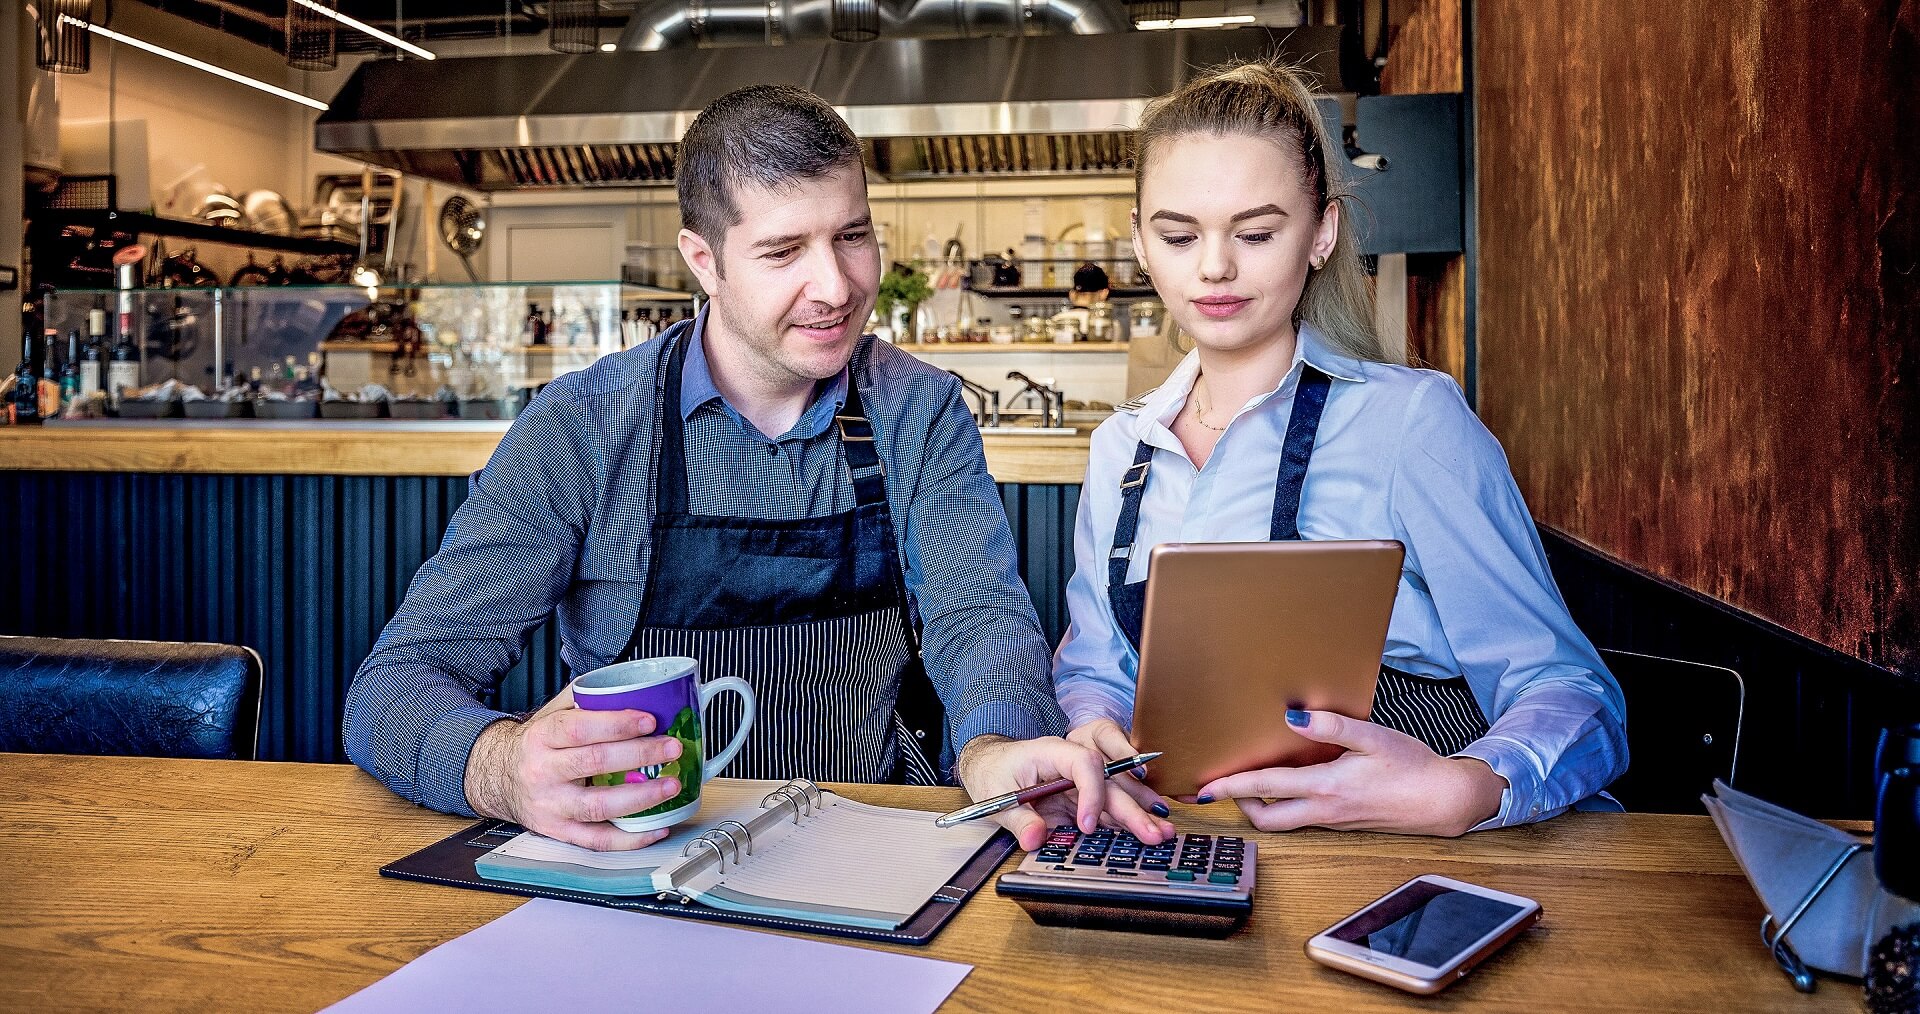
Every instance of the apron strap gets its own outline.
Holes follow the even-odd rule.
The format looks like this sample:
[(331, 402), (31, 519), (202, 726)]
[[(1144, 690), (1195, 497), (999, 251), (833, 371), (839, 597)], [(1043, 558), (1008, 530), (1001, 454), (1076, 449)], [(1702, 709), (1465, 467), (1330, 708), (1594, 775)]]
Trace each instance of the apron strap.
[(665, 389), (661, 404), (662, 438), (660, 461), (657, 471), (655, 505), (656, 514), (687, 514), (689, 506), (684, 447), (685, 435), (684, 421), (680, 407), (682, 396), (682, 375), (688, 347), (691, 343), (692, 328), (687, 328), (676, 338), (666, 364)]
[(1121, 486), (1121, 505), (1115, 528), (1114, 538), (1108, 561), (1108, 584), (1110, 592), (1125, 585), (1138, 526), (1140, 508), (1153, 453), (1153, 447), (1144, 440), (1138, 443), (1133, 462), (1124, 474)]
[(1304, 482), (1330, 386), (1330, 377), (1302, 360), (1302, 372), (1297, 385), (1276, 480), (1269, 541), (1294, 541), (1300, 539), (1298, 517)]
[(872, 424), (865, 414), (855, 371), (850, 367), (846, 401), (835, 418), (843, 453), (854, 488), (856, 503), (860, 506), (878, 506), (888, 514), (884, 482), (884, 470), (878, 457)]

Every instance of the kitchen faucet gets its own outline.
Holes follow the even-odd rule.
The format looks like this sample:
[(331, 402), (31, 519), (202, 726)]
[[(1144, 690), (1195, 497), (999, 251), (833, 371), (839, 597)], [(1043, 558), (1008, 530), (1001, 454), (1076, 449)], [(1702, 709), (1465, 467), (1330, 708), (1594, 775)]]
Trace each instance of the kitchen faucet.
[(1063, 393), (1052, 386), (1035, 381), (1020, 371), (1008, 371), (1007, 379), (1020, 381), (1024, 386), (1023, 393), (1034, 395), (1039, 399), (1041, 408), (1041, 428), (1060, 426), (1064, 420)]
[[(1000, 426), (1000, 394), (998, 390), (991, 389), (971, 381), (956, 371), (950, 369), (946, 371), (958, 380), (966, 392), (974, 395), (978, 401), (979, 407), (975, 415), (977, 425), (985, 429), (990, 425), (996, 428)], [(990, 414), (991, 421), (989, 425), (989, 403), (991, 407)]]

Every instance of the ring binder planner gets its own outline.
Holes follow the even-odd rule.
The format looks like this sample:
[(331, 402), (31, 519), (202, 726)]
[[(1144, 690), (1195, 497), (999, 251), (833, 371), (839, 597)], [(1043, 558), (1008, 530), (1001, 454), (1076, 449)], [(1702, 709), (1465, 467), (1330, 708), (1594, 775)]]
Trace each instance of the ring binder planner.
[[(702, 812), (648, 849), (606, 854), (563, 844), (497, 821), (482, 822), (382, 869), (382, 875), (505, 892), (545, 896), (672, 914), (899, 942), (925, 943), (990, 876), (1013, 847), (1012, 837), (984, 823), (942, 830), (932, 823), (938, 813), (876, 806), (852, 800), (801, 778), (786, 782), (716, 778), (704, 787)], [(884, 872), (873, 863), (875, 842), (886, 843)]]

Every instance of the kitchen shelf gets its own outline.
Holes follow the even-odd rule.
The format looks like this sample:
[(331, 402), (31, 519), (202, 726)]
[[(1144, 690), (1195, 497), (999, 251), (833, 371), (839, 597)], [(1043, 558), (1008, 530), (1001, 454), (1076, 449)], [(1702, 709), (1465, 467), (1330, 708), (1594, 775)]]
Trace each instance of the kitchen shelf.
[(206, 243), (217, 243), (310, 256), (350, 255), (357, 253), (358, 246), (340, 241), (277, 235), (137, 212), (88, 209), (75, 210), (51, 210), (39, 213), (34, 220), (35, 229), (52, 231), (71, 226), (80, 226), (145, 236), (160, 236)]
[[(971, 289), (975, 294), (983, 297), (1025, 299), (1067, 299), (1071, 291), (1068, 287), (1043, 287), (1037, 288), (988, 286)], [(1157, 298), (1156, 291), (1152, 287), (1128, 286), (1109, 289), (1108, 302), (1131, 299)]]
[(1130, 345), (1126, 342), (1080, 342), (1065, 344), (1051, 342), (1041, 343), (988, 343), (969, 342), (965, 343), (896, 343), (901, 349), (916, 353), (957, 353), (968, 354), (991, 353), (1015, 354), (1020, 353), (1059, 353), (1072, 354), (1095, 353), (1126, 353)]

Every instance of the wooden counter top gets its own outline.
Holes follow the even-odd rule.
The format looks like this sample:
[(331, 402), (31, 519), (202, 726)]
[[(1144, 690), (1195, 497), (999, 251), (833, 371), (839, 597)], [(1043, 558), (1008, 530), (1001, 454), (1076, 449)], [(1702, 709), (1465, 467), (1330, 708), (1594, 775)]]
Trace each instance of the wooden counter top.
[[(483, 421), (210, 420), (54, 422), (40, 427), (0, 427), (0, 470), (262, 474), (445, 476), (468, 475), (483, 466), (509, 424)], [(983, 436), (989, 472), (1001, 483), (1078, 484), (1084, 479), (1090, 438), (1084, 434), (1070, 436), (995, 434)]]

